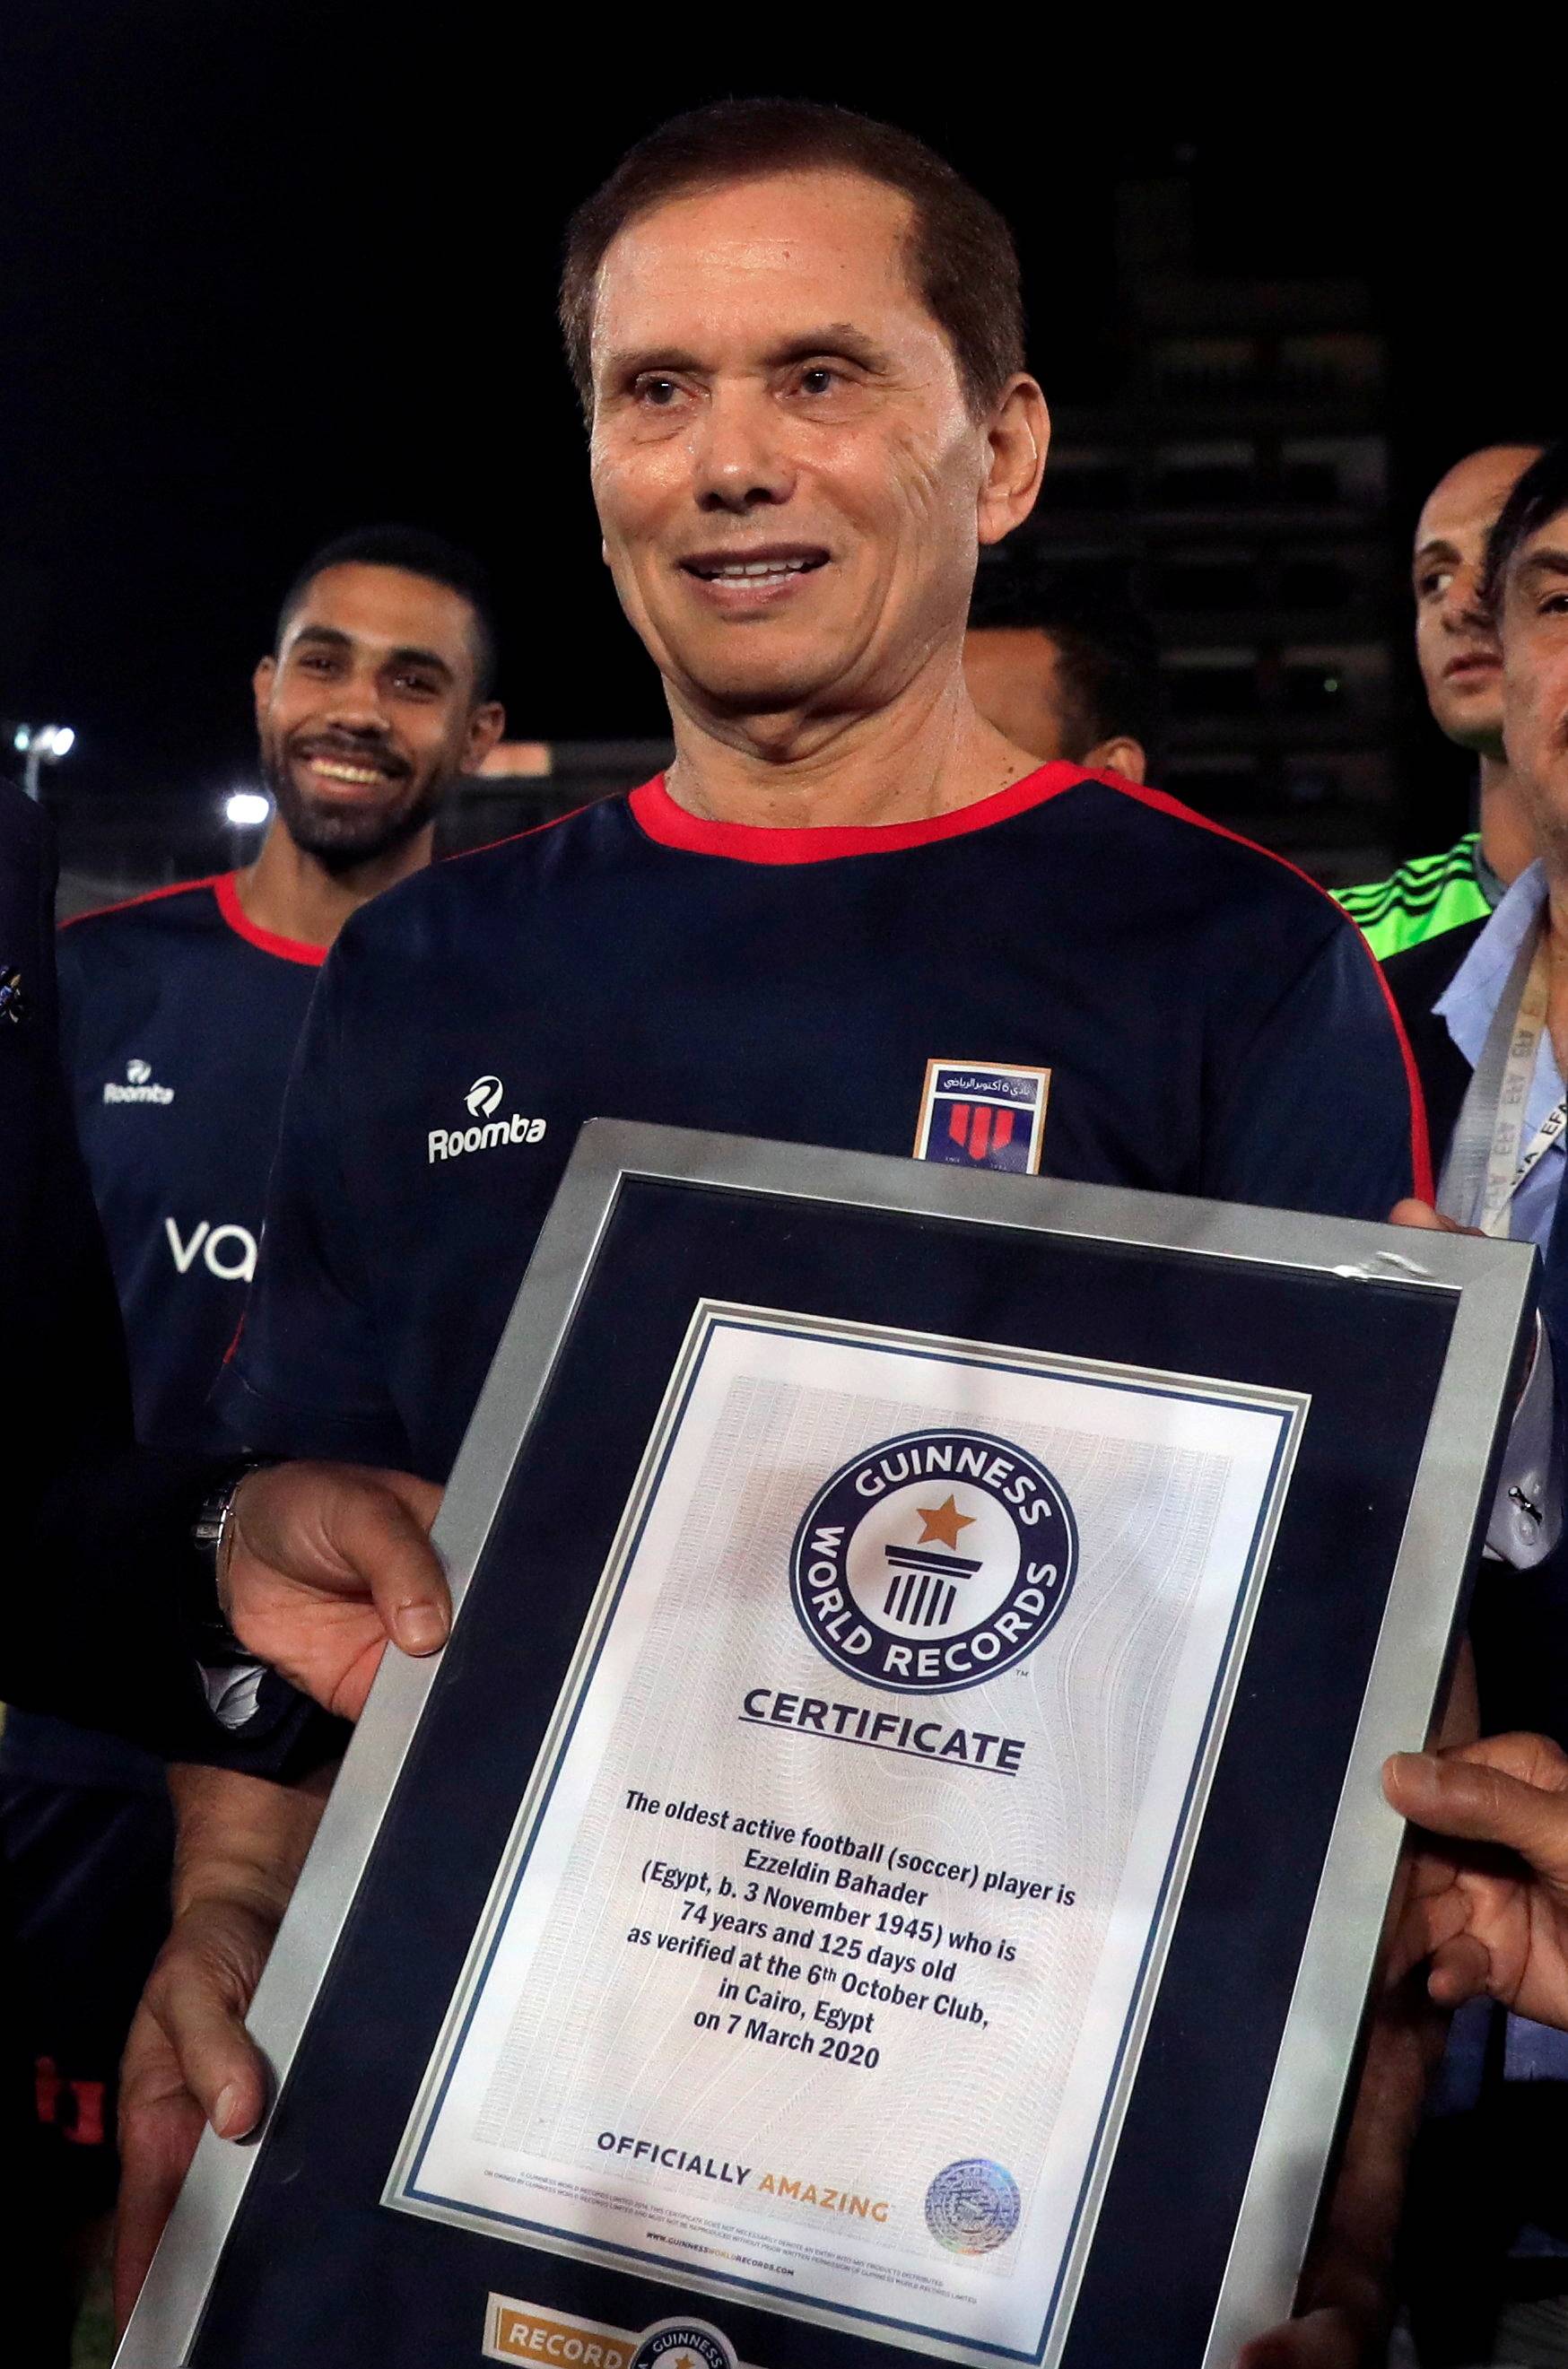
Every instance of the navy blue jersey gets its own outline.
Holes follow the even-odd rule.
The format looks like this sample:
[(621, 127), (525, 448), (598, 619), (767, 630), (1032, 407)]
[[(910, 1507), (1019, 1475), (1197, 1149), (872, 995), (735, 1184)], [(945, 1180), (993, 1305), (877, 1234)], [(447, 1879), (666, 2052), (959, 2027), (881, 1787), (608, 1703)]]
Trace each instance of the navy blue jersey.
[[(254, 1264), (288, 1073), (324, 952), (258, 929), (243, 912), (232, 875), (161, 891), (71, 921), (58, 937), (62, 1047), (80, 1139), (108, 1243), (126, 1328), (138, 1433), (146, 1442), (173, 1449), (227, 1449), (227, 1436), (208, 1401), (238, 1323)], [(111, 1738), (39, 1715), (12, 1712), (0, 1748), (0, 1768), (39, 1782), (163, 1791), (162, 1765)]]
[(240, 1318), (254, 1264), (290, 1066), (325, 952), (259, 930), (243, 913), (232, 875), (184, 885), (78, 918), (63, 928), (59, 946), (63, 1046), (79, 1135), (109, 1250), (128, 1336), (139, 1436), (148, 1442), (182, 1448), (226, 1444), (207, 1402)]
[(260, 1450), (366, 1458), (442, 1478), (450, 1468), (547, 1207), (583, 1120), (595, 1115), (984, 1165), (1375, 1219), (1426, 1175), (1425, 1131), (1401, 1034), (1374, 961), (1337, 907), (1292, 869), (1152, 793), (1055, 763), (987, 800), (931, 821), (871, 830), (772, 830), (694, 820), (656, 783), (406, 882), (352, 919), (326, 966), (290, 1091), (258, 1283), (221, 1395), (237, 1436)]
[[(108, 1243), (127, 1333), (138, 1433), (146, 1442), (176, 1450), (226, 1450), (229, 1439), (209, 1402), (255, 1267), (266, 1189), (290, 1067), (324, 952), (258, 929), (243, 912), (232, 875), (163, 890), (71, 921), (58, 936), (62, 1047), (79, 1136)], [(164, 1792), (162, 1766), (126, 1744), (43, 1715), (11, 1711), (0, 1745), (0, 1771), (39, 1782)]]

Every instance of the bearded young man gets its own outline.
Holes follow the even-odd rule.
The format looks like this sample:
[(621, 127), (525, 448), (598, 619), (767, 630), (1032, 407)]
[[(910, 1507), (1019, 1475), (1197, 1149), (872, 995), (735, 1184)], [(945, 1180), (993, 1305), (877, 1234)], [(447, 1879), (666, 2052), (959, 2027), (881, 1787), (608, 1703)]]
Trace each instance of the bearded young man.
[(237, 1324), (255, 1263), (266, 1186), (293, 1051), (326, 953), (349, 918), (373, 897), (430, 864), (436, 816), (458, 776), (475, 769), (501, 734), (505, 715), (491, 694), (496, 656), (487, 590), (478, 562), (438, 537), (398, 526), (345, 534), (308, 559), (282, 598), (272, 648), (255, 668), (253, 692), (261, 773), (276, 809), (260, 852), (248, 868), (163, 889), (68, 922), (59, 942), (63, 1045), (93, 1191), (109, 1241), (130, 1344), (139, 1436), (155, 1444), (206, 1445), (215, 1427), (205, 1405)]
[[(624, 606), (665, 678), (678, 755), (669, 775), (527, 837), (440, 867), (355, 917), (326, 964), (292, 1086), (252, 1308), (223, 1389), (237, 1433), (258, 1449), (385, 1459), (444, 1479), (578, 1125), (592, 1113), (1373, 1218), (1430, 1180), (1402, 1039), (1375, 965), (1346, 918), (1296, 873), (1151, 791), (1035, 761), (980, 718), (965, 687), (962, 645), (978, 555), (1028, 516), (1046, 459), (1047, 411), (1024, 361), (1017, 267), (1007, 228), (987, 202), (912, 137), (828, 107), (743, 100), (686, 116), (639, 144), (575, 220), (568, 236), (562, 318), (586, 412), (603, 549)], [(269, 1842), (263, 1819), (228, 1810), (216, 1777), (191, 1824), (176, 1935), (153, 1981), (127, 2063), (128, 2138), (141, 2168), (121, 2289), (128, 2295), (204, 2114), (231, 2138), (255, 2124), (266, 2086), (239, 2020), (297, 1864), (303, 1818)], [(383, 1637), (373, 1607), (302, 1650), (289, 1592), (250, 1584), (227, 1598), (240, 1637), (321, 1700), (361, 1692)], [(1050, 1090), (1038, 1159), (1024, 1129), (940, 1130), (921, 1122), (928, 1064), (1031, 1070)], [(468, 1126), (476, 1088), (500, 1117)]]
[[(326, 950), (348, 916), (382, 889), (429, 863), (435, 814), (459, 772), (475, 767), (501, 731), (502, 713), (490, 695), (494, 639), (478, 566), (434, 537), (387, 527), (344, 537), (308, 561), (283, 599), (273, 649), (256, 668), (254, 688), (262, 770), (277, 810), (259, 856), (246, 870), (163, 890), (67, 924), (58, 946), (62, 1039), (77, 1127), (124, 1316), (138, 1435), (148, 1447), (184, 1455), (220, 1454), (228, 1443), (206, 1404), (245, 1303), (289, 1069)], [(163, 1761), (126, 1742), (36, 1711), (12, 1710), (0, 1740), (0, 1860), (14, 1922), (15, 2022), (33, 2072), (40, 2216), (58, 2256), (52, 2272), (63, 2325), (114, 2197), (116, 2071), (138, 1998), (167, 1926), (172, 1824)]]

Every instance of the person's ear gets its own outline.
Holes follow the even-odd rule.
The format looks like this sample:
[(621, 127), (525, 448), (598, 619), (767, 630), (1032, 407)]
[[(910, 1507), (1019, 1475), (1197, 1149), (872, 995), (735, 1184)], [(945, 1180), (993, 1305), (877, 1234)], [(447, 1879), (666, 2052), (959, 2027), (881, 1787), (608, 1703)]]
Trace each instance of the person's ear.
[(278, 673), (278, 662), (273, 655), (269, 654), (259, 660), (253, 673), (253, 691), (255, 713), (258, 729), (261, 730)]
[(503, 737), (506, 720), (504, 707), (499, 702), (488, 701), (475, 708), (469, 716), (464, 744), (463, 770), (465, 774), (476, 774), (479, 771), (485, 759)]
[(1144, 784), (1147, 779), (1148, 755), (1142, 744), (1130, 736), (1113, 736), (1096, 745), (1077, 761), (1084, 771), (1093, 772), (1114, 772), (1137, 784)]
[(999, 542), (1029, 517), (1038, 494), (1050, 437), (1049, 415), (1042, 391), (1034, 378), (1021, 373), (1011, 381), (991, 418), (988, 431), (989, 464), (979, 497), (978, 521), (979, 541), (983, 546)]

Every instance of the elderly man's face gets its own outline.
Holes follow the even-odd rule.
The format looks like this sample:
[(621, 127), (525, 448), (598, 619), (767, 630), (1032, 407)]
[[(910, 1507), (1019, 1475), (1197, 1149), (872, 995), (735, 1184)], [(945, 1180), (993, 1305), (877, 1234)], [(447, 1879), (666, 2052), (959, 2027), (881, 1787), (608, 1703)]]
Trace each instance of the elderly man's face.
[(1568, 864), (1568, 509), (1529, 536), (1506, 570), (1501, 605), (1503, 729), (1505, 750), (1533, 818), (1540, 843), (1559, 872)]
[(852, 715), (887, 705), (941, 647), (960, 636), (979, 542), (1001, 535), (1021, 511), (994, 497), (990, 424), (970, 416), (950, 343), (910, 280), (905, 249), (911, 209), (904, 196), (853, 171), (801, 171), (674, 199), (632, 224), (612, 242), (599, 275), (594, 322), (592, 475), (607, 558), (626, 611), (681, 705), (711, 720), (771, 715)]

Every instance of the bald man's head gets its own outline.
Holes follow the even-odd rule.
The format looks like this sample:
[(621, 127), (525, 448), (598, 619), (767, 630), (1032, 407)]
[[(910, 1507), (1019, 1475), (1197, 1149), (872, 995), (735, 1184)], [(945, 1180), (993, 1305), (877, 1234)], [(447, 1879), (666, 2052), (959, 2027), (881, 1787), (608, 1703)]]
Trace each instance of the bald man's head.
[(1457, 463), (1435, 486), (1423, 509), (1415, 532), (1413, 578), (1416, 609), (1416, 652), (1431, 711), (1445, 736), (1463, 748), (1492, 756), (1502, 755), (1501, 662), (1496, 638), (1480, 599), (1487, 538), (1512, 488), (1542, 449), (1536, 444), (1507, 444), (1483, 447)]

